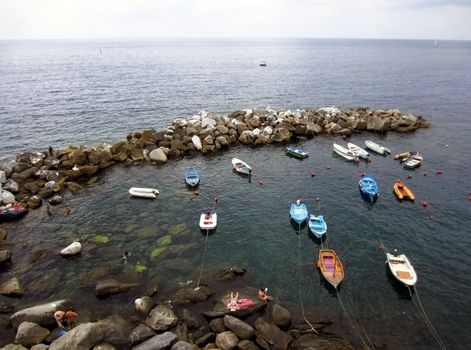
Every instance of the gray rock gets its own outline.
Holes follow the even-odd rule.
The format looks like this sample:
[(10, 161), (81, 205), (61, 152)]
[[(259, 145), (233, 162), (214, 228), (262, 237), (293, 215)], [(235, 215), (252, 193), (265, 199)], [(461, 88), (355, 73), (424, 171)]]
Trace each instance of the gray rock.
[(172, 299), (174, 304), (181, 305), (188, 303), (192, 303), (204, 301), (208, 299), (213, 293), (208, 287), (204, 286), (200, 286), (196, 291), (194, 288), (183, 288), (177, 291), (174, 295)]
[(12, 204), (16, 202), (15, 196), (10, 192), (5, 190), (0, 190), (0, 203), (8, 204)]
[(135, 310), (146, 315), (151, 311), (155, 304), (153, 300), (148, 296), (144, 296), (135, 300)]
[(90, 322), (88, 323), (84, 323), (77, 326), (71, 330), (65, 335), (59, 338), (50, 344), (49, 350), (68, 350), (72, 349), (79, 350), (89, 350), (95, 345), (99, 344), (103, 341), (104, 329), (103, 325), (99, 323), (94, 323)]
[(106, 343), (102, 343), (95, 345), (92, 350), (116, 350), (116, 346), (115, 348), (113, 345)]
[(1, 350), (27, 350), (29, 349), (21, 345), (17, 344), (7, 344), (7, 345), (1, 348), (0, 349)]
[(60, 204), (63, 200), (62, 196), (56, 195), (54, 196), (50, 199), (48, 201), (51, 205), (55, 205)]
[(209, 343), (213, 343), (216, 338), (216, 334), (212, 332), (211, 332), (204, 335), (196, 340), (195, 343), (197, 346), (202, 347)]
[(216, 333), (221, 333), (227, 330), (224, 324), (224, 322), (222, 318), (216, 318), (212, 320), (211, 320), (209, 324), (210, 329)]
[(244, 130), (240, 135), (238, 141), (244, 144), (250, 144), (252, 141), (252, 132), (249, 130)]
[(5, 184), (7, 181), (6, 175), (5, 171), (1, 170), (0, 171), (0, 184)]
[(203, 129), (207, 128), (211, 128), (215, 127), (217, 123), (216, 120), (213, 119), (208, 117), (204, 117), (201, 122), (201, 126)]
[(42, 344), (37, 344), (32, 346), (30, 349), (31, 350), (47, 350), (49, 349), (49, 345), (44, 344), (40, 343)]
[(243, 340), (242, 340), (238, 343), (237, 348), (241, 350), (259, 350), (259, 347), (255, 345), (255, 343), (249, 340), (245, 340), (247, 339)]
[(292, 317), (291, 313), (287, 309), (276, 303), (271, 308), (271, 318), (276, 325), (280, 327), (286, 327), (290, 325)]
[(108, 279), (97, 282), (95, 289), (96, 295), (99, 297), (103, 297), (111, 295), (123, 293), (133, 289), (139, 284), (135, 283), (131, 283), (121, 282), (114, 279)]
[(0, 294), (2, 294), (8, 296), (21, 296), (25, 293), (18, 278), (15, 277), (5, 282), (0, 285)]
[(189, 330), (194, 329), (195, 329), (201, 326), (200, 320), (197, 315), (193, 312), (187, 309), (183, 309), (181, 313), (181, 315), (180, 319), (184, 322), (185, 322)]
[(111, 344), (119, 348), (124, 347), (128, 345), (130, 336), (132, 331), (132, 328), (128, 321), (121, 317), (117, 315), (111, 315), (105, 319), (98, 322), (102, 326), (103, 332), (103, 341), (107, 343)]
[(11, 257), (11, 251), (9, 250), (0, 250), (0, 264), (10, 261)]
[(2, 186), (3, 190), (6, 190), (12, 193), (17, 193), (19, 189), (19, 186), (17, 182), (12, 179), (8, 179), (4, 185)]
[(214, 144), (214, 140), (212, 135), (207, 135), (203, 140), (204, 143), (208, 145), (212, 145)]
[(172, 309), (167, 306), (168, 305), (161, 304), (152, 309), (149, 315), (146, 320), (146, 324), (156, 331), (168, 330), (176, 325), (178, 320), (175, 314)]
[(149, 155), (149, 158), (153, 161), (159, 163), (166, 163), (168, 160), (167, 156), (162, 148), (159, 148), (152, 150)]
[(134, 347), (133, 346), (132, 350), (160, 350), (168, 348), (177, 341), (176, 335), (171, 332), (164, 332), (166, 333), (159, 334)]
[(286, 350), (288, 347), (292, 339), (291, 335), (288, 334), (281, 331), (276, 324), (268, 323), (262, 316), (255, 321), (255, 327), (256, 331), (255, 333), (256, 337), (269, 344), (270, 344), (270, 349), (275, 350)]
[(181, 341), (176, 342), (171, 348), (171, 350), (198, 350), (198, 348), (196, 345), (188, 343), (188, 342), (180, 340)]
[(42, 202), (42, 198), (40, 196), (36, 195), (33, 196), (28, 198), (26, 202), (26, 205), (29, 207), (27, 208), (35, 209), (41, 206)]
[(237, 318), (230, 315), (226, 315), (223, 319), (225, 327), (233, 332), (238, 338), (243, 339), (250, 339), (254, 334), (254, 328), (250, 325), (243, 321)]
[(35, 323), (25, 321), (20, 324), (17, 330), (15, 339), (15, 343), (17, 343), (29, 347), (38, 344), (42, 342), (47, 338), (50, 333), (48, 329), (42, 327)]
[(235, 334), (230, 331), (227, 331), (216, 335), (216, 343), (217, 347), (223, 350), (234, 350), (237, 346), (239, 340)]
[(55, 325), (54, 312), (60, 309), (62, 310), (70, 306), (70, 302), (64, 299), (47, 303), (20, 310), (15, 313), (11, 316), (11, 320), (14, 327), (18, 327), (19, 324), (25, 321), (33, 322), (40, 325), (45, 327)]
[(155, 336), (156, 334), (150, 327), (144, 324), (140, 324), (131, 331), (130, 338), (129, 338), (131, 345), (135, 345), (140, 343)]
[[(6, 230), (0, 227), (0, 241), (5, 240), (7, 238), (7, 234)], [(3, 251), (0, 251), (0, 263), (2, 262), (1, 258), (2, 254), (1, 252)], [(8, 259), (10, 258), (9, 256)]]

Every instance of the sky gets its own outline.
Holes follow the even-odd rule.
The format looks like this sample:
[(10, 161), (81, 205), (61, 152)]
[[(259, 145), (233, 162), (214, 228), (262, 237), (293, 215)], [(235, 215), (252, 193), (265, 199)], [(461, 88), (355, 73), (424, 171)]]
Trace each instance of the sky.
[(157, 0), (0, 0), (0, 39), (64, 39), (201, 37), (276, 38), (292, 37), (297, 38), (370, 38), (397, 39), (471, 40), (471, 0), (169, 0), (165, 1)]

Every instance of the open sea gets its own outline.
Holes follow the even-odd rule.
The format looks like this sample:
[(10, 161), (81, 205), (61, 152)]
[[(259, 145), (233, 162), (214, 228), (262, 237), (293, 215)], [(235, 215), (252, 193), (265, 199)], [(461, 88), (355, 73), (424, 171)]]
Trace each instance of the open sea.
[[(116, 165), (99, 174), (99, 179), (74, 195), (65, 192), (65, 200), (73, 209), (68, 217), (61, 206), (49, 217), (44, 208), (32, 211), (20, 222), (3, 224), (9, 236), (2, 246), (12, 251), (12, 266), (0, 270), (0, 283), (18, 276), (26, 291), (22, 298), (0, 297), (0, 305), (13, 305), (16, 309), (64, 297), (71, 298), (81, 314), (89, 313), (91, 319), (111, 313), (132, 314), (132, 302), (160, 280), (164, 287), (197, 279), (205, 247), (205, 236), (198, 228), (199, 214), (217, 198), (218, 228), (208, 239), (204, 271), (237, 265), (248, 268), (247, 283), (256, 287), (264, 286), (294, 312), (301, 312), (301, 298), (307, 314), (317, 319), (334, 321), (335, 332), (347, 337), (358, 349), (366, 333), (376, 349), (441, 349), (420, 309), (421, 305), (447, 349), (468, 349), (471, 342), (471, 200), (467, 199), (471, 189), (471, 42), (461, 41), (270, 39), (264, 40), (161, 39), (157, 40), (31, 41), (0, 41), (0, 160), (7, 162), (23, 151), (111, 143), (124, 139), (129, 132), (163, 128), (176, 117), (190, 117), (203, 109), (212, 114), (227, 114), (241, 108), (271, 107), (285, 109), (362, 106), (378, 109), (394, 108), (426, 117), (432, 126), (412, 134), (354, 134), (350, 141), (363, 147), (365, 139), (373, 139), (393, 150), (389, 157), (371, 154), (372, 163), (349, 164), (332, 153), (333, 136), (325, 135), (302, 142), (310, 157), (302, 161), (287, 157), (282, 144), (258, 148), (237, 147), (217, 154), (181, 159), (159, 167), (145, 163), (129, 167)], [(320, 245), (304, 227), (299, 230), (289, 222), (289, 205), (298, 198), (303, 198), (311, 212), (323, 214), (329, 227), (324, 245), (336, 250), (345, 267), (345, 278), (337, 294), (323, 284), (315, 263)], [(409, 257), (419, 277), (413, 296), (396, 282), (388, 271), (380, 242), (390, 250), (397, 249)], [(135, 291), (100, 300), (95, 297), (95, 281), (107, 277), (139, 282)], [(380, 197), (372, 206), (361, 199), (357, 183), (363, 172), (376, 176), (380, 187)], [(408, 172), (392, 156), (406, 150), (418, 150), (425, 157), (422, 167)], [(190, 165), (197, 167), (202, 178), (198, 197), (192, 198), (183, 181), (184, 169)], [(416, 196), (416, 202), (398, 202), (391, 191), (396, 178), (404, 179)], [(131, 199), (126, 191), (131, 187), (158, 187), (161, 193), (155, 201)], [(68, 260), (57, 255), (58, 250), (77, 238), (85, 247), (80, 257)], [(251, 181), (232, 172), (231, 157), (243, 158), (254, 169)], [(170, 235), (171, 241), (165, 252), (157, 256), (158, 239)], [(0, 346), (14, 341), (14, 331), (0, 332)], [(120, 255), (126, 250), (132, 253), (127, 265), (122, 263)], [(137, 273), (136, 266), (148, 269)]]

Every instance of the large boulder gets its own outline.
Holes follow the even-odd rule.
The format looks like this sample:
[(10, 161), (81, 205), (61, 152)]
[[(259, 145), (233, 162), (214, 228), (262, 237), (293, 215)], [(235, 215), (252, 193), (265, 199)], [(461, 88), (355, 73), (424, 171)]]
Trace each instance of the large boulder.
[(270, 309), (271, 317), (271, 318), (276, 325), (280, 327), (287, 327), (290, 325), (292, 317), (291, 313), (288, 310), (277, 303), (275, 303), (275, 305), (274, 303)]
[(12, 204), (16, 202), (15, 196), (10, 192), (9, 191), (1, 190), (0, 188), (0, 203), (8, 204)]
[(171, 347), (171, 350), (198, 350), (199, 348), (194, 344), (189, 343), (181, 340), (177, 342)]
[(24, 293), (24, 291), (18, 278), (15, 277), (8, 280), (0, 285), (0, 294), (8, 296), (14, 296), (14, 297), (18, 296), (22, 296)]
[(217, 334), (216, 339), (216, 343), (217, 347), (223, 350), (232, 350), (236, 349), (239, 340), (235, 334), (230, 331), (228, 331), (221, 333)]
[(268, 323), (262, 316), (255, 321), (255, 328), (256, 330), (255, 334), (257, 338), (266, 343), (269, 344), (271, 350), (287, 350), (292, 339), (291, 335), (283, 332), (273, 323)]
[(9, 250), (0, 250), (0, 264), (10, 261), (11, 257), (11, 251)]
[(60, 337), (56, 340), (50, 344), (49, 350), (68, 350), (72, 349), (79, 350), (89, 350), (95, 345), (99, 344), (103, 341), (104, 333), (104, 324), (88, 322), (77, 326), (71, 330), (65, 335)]
[(194, 146), (197, 150), (201, 150), (202, 148), (202, 143), (200, 137), (198, 135), (194, 135), (191, 140)]
[(135, 310), (145, 315), (146, 315), (151, 311), (154, 306), (154, 302), (149, 296), (145, 296), (134, 300), (136, 301), (135, 302)]
[(172, 309), (167, 306), (168, 305), (161, 304), (152, 309), (148, 316), (146, 320), (146, 324), (156, 331), (160, 331), (167, 330), (175, 326), (178, 320), (175, 314)]
[(100, 147), (95, 149), (91, 150), (88, 156), (88, 160), (91, 164), (96, 165), (97, 165), (103, 162), (103, 161), (108, 162), (112, 160), (113, 156), (110, 150), (106, 148), (105, 148)]
[(209, 117), (204, 117), (201, 122), (201, 126), (203, 129), (207, 128), (211, 128), (215, 127), (217, 123), (216, 120), (213, 119)]
[(113, 345), (119, 348), (123, 348), (128, 345), (130, 336), (132, 331), (132, 328), (129, 322), (123, 318), (117, 315), (111, 315), (105, 319), (100, 321), (99, 322), (102, 327), (103, 331), (103, 337), (102, 341)]
[(73, 151), (68, 155), (69, 160), (73, 163), (73, 164), (78, 166), (86, 164), (87, 160), (87, 156), (85, 152), (81, 149), (77, 149)]
[(49, 336), (50, 332), (47, 328), (42, 327), (35, 323), (25, 321), (20, 324), (17, 330), (15, 339), (15, 343), (23, 345), (27, 347), (31, 347), (42, 342)]
[(254, 334), (254, 328), (250, 325), (247, 323), (237, 318), (230, 315), (225, 315), (223, 319), (225, 327), (234, 333), (238, 338), (243, 339), (250, 339)]
[(2, 189), (8, 191), (12, 193), (17, 193), (19, 189), (19, 186), (17, 182), (12, 179), (9, 179), (3, 184)]
[(46, 327), (51, 326), (56, 324), (54, 316), (55, 311), (61, 309), (65, 309), (70, 306), (70, 302), (64, 299), (43, 304), (20, 310), (15, 313), (11, 316), (12, 325), (16, 327), (21, 323), (25, 321), (33, 322), (39, 325)]
[(131, 345), (135, 345), (141, 343), (146, 340), (151, 338), (156, 335), (156, 332), (153, 330), (148, 326), (144, 324), (140, 324), (132, 330), (130, 334), (129, 339)]
[(208, 287), (204, 286), (200, 286), (196, 291), (194, 288), (183, 288), (177, 291), (174, 295), (172, 299), (174, 304), (180, 305), (188, 303), (192, 303), (204, 301), (208, 299), (213, 293)]
[(181, 313), (180, 319), (187, 325), (188, 329), (195, 329), (199, 327), (201, 325), (199, 317), (193, 312), (187, 309), (183, 309)]
[(159, 163), (166, 163), (168, 159), (167, 160), (167, 156), (162, 148), (159, 148), (152, 150), (149, 155), (150, 160)]
[(6, 175), (5, 171), (1, 170), (0, 171), (0, 184), (5, 184), (7, 181)]
[(252, 131), (248, 130), (244, 130), (240, 135), (238, 141), (244, 144), (249, 144), (251, 143), (253, 139), (252, 135)]
[(131, 283), (123, 282), (113, 279), (106, 279), (97, 282), (95, 288), (95, 292), (98, 297), (104, 297), (112, 295), (117, 294), (123, 293), (133, 289), (139, 285), (136, 283)]
[(166, 333), (159, 334), (134, 347), (133, 346), (132, 350), (160, 350), (169, 348), (173, 344), (177, 341), (177, 337), (174, 333), (170, 332), (164, 332)]

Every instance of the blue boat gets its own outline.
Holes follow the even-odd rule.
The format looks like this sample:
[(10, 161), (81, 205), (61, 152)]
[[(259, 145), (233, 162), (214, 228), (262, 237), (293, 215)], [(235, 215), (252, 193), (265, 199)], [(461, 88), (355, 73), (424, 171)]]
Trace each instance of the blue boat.
[(323, 217), (323, 215), (319, 215), (317, 216), (313, 214), (311, 214), (309, 220), (308, 225), (311, 232), (318, 238), (320, 238), (326, 233), (327, 229), (327, 225)]
[(200, 180), (198, 172), (195, 168), (189, 167), (191, 168), (186, 169), (185, 174), (185, 181), (187, 185), (191, 187), (195, 187), (199, 184)]
[(366, 175), (361, 178), (359, 182), (359, 188), (363, 198), (371, 202), (371, 203), (375, 201), (378, 197), (379, 192), (379, 188), (378, 184), (376, 180), (373, 176)]
[(292, 203), (290, 210), (290, 214), (291, 218), (292, 219), (299, 224), (301, 224), (307, 219), (308, 215), (308, 211), (306, 205), (299, 200), (297, 200), (296, 203)]
[(19, 203), (17, 203), (13, 206), (2, 210), (0, 210), (0, 222), (12, 221), (17, 220), (24, 216), (28, 211), (28, 209)]
[(290, 145), (286, 147), (287, 154), (294, 157), (301, 159), (308, 157), (308, 152), (303, 149), (305, 148), (294, 146), (295, 145)]

